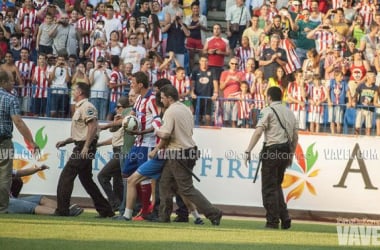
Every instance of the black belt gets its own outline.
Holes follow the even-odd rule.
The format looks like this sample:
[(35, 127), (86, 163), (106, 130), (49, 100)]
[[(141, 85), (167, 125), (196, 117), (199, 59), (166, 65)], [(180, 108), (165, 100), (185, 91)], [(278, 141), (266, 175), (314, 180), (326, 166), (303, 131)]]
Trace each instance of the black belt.
[(282, 149), (282, 150), (286, 149), (285, 150), (290, 148), (290, 144), (287, 142), (285, 143), (277, 144), (269, 145), (271, 146), (266, 146), (262, 149), (265, 151), (270, 151)]
[(2, 142), (6, 140), (12, 139), (12, 136), (0, 136), (0, 142)]

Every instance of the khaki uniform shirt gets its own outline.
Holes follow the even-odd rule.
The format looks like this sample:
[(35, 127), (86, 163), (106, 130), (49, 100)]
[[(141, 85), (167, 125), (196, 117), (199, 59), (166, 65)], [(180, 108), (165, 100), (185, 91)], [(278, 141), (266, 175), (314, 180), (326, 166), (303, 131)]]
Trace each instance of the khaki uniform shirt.
[(165, 133), (170, 134), (170, 141), (167, 149), (186, 149), (194, 147), (196, 145), (193, 139), (192, 139), (194, 124), (193, 116), (189, 108), (183, 104), (179, 102), (175, 102), (169, 106), (169, 107), (165, 112), (163, 118), (163, 124), (159, 130)]
[(84, 99), (76, 103), (76, 109), (74, 114), (72, 118), (71, 131), (71, 138), (75, 141), (84, 141), (86, 140), (88, 128), (87, 123), (92, 120), (95, 119), (97, 120), (98, 113), (96, 109), (93, 104), (88, 101), (88, 99)]
[(277, 117), (273, 111), (270, 107), (273, 107), (276, 111), (282, 123), (285, 127), (289, 135), (289, 140), (293, 141), (294, 133), (297, 133), (297, 122), (295, 117), (292, 111), (285, 106), (280, 103), (282, 102), (274, 102), (269, 106), (264, 108), (261, 112), (259, 116), (259, 120), (257, 126), (258, 127), (262, 127), (264, 131), (264, 141), (266, 142), (266, 146), (270, 146), (272, 145), (286, 143), (288, 139), (287, 135), (285, 131), (281, 126), (279, 121), (278, 121)]

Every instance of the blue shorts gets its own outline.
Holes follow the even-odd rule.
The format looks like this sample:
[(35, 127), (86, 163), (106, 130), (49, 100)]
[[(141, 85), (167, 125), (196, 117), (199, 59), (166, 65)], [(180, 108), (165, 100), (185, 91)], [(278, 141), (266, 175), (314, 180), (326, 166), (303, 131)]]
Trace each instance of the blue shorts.
[(156, 158), (146, 161), (145, 163), (138, 167), (138, 169), (136, 170), (140, 175), (151, 178), (151, 179), (155, 179), (157, 180), (160, 176), (161, 172), (165, 162), (165, 160)]
[(41, 195), (32, 195), (34, 196), (29, 196), (18, 198), (10, 198), (9, 203), (8, 209), (8, 213), (19, 214), (34, 214), (35, 212), (35, 208), (40, 204), (42, 197)]
[(64, 113), (66, 109), (66, 106), (68, 102), (68, 95), (66, 94), (51, 94), (50, 112), (59, 112)]
[(130, 151), (127, 155), (124, 164), (123, 168), (122, 173), (128, 176), (132, 175), (137, 169), (140, 166), (148, 160), (148, 153), (150, 148), (148, 147), (139, 147), (133, 146)]

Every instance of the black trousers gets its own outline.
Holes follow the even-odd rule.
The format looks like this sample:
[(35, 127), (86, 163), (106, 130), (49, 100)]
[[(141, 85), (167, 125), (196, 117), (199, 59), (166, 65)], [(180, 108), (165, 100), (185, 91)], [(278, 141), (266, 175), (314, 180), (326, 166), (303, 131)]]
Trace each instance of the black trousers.
[(80, 153), (84, 145), (84, 141), (82, 142), (77, 142), (69, 159), (61, 173), (58, 183), (57, 192), (57, 214), (63, 216), (69, 216), (69, 211), (70, 201), (73, 189), (74, 181), (78, 175), (81, 183), (86, 191), (92, 199), (95, 207), (98, 213), (102, 216), (109, 216), (113, 214), (111, 206), (103, 196), (99, 189), (95, 183), (92, 178), (92, 161), (95, 156), (96, 150), (96, 141), (93, 142), (90, 147), (88, 157), (84, 158), (80, 158)]
[(285, 203), (282, 189), (281, 185), (283, 181), (285, 171), (289, 164), (289, 158), (290, 156), (288, 147), (284, 146), (285, 147), (273, 147), (263, 150), (262, 155), (262, 193), (263, 205), (266, 210), (266, 216), (267, 224), (274, 225), (278, 225), (281, 218), (282, 221), (289, 219), (289, 216), (286, 203)]
[[(113, 155), (109, 162), (105, 165), (98, 175), (98, 180), (103, 189), (107, 196), (110, 204), (113, 208), (118, 208), (123, 200), (123, 182), (121, 173), (120, 162), (120, 147), (113, 147)], [(112, 186), (111, 183), (111, 178), (112, 180)]]

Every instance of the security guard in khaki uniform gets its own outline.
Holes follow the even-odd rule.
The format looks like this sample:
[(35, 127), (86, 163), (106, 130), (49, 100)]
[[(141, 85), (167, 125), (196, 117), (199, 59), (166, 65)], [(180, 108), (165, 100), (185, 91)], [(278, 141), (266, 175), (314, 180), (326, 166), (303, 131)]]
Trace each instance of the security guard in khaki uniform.
[(73, 151), (60, 176), (57, 189), (57, 209), (56, 214), (62, 216), (69, 216), (70, 200), (73, 188), (74, 181), (77, 175), (86, 191), (93, 200), (95, 207), (99, 214), (99, 217), (112, 217), (114, 214), (110, 205), (101, 193), (99, 189), (94, 182), (92, 178), (92, 161), (95, 156), (96, 150), (98, 125), (97, 118), (97, 111), (93, 104), (88, 101), (88, 99), (90, 92), (90, 86), (84, 83), (78, 83), (74, 89), (73, 96), (76, 103), (76, 110), (72, 118), (71, 137), (63, 141), (59, 141), (56, 145), (57, 149), (70, 143), (74, 143), (75, 145)]
[(281, 186), (286, 168), (291, 164), (294, 151), (298, 142), (298, 131), (296, 118), (292, 112), (286, 106), (281, 103), (282, 93), (281, 89), (277, 87), (270, 87), (267, 92), (267, 98), (268, 106), (262, 110), (256, 129), (245, 152), (248, 161), (250, 158), (250, 153), (259, 140), (264, 131), (264, 146), (260, 156), (262, 163), (262, 196), (264, 208), (266, 209), (266, 227), (271, 228), (278, 229), (281, 218), (281, 229), (289, 229), (291, 225), (291, 220), (288, 213)]

